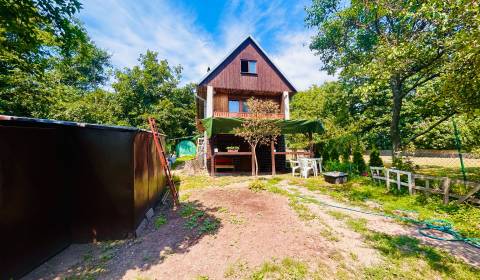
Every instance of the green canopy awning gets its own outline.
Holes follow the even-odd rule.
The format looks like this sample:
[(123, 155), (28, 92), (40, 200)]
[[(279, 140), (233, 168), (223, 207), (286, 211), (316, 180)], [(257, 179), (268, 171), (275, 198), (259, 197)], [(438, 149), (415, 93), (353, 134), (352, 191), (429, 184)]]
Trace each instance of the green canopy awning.
[[(305, 120), (298, 119), (294, 120), (272, 120), (279, 125), (283, 134), (308, 133), (323, 133), (324, 129), (322, 123), (318, 120)], [(233, 129), (242, 125), (243, 119), (239, 118), (231, 118), (211, 117), (200, 120), (202, 123), (207, 133), (208, 137), (217, 134), (233, 134)]]

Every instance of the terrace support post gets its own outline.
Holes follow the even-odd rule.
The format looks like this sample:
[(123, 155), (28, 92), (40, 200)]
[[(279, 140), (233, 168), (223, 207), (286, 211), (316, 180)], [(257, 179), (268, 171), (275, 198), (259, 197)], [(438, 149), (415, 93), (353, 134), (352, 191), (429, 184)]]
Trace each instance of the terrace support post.
[(212, 152), (211, 159), (211, 176), (214, 177), (215, 177), (215, 154), (216, 153)]
[(275, 159), (275, 150), (274, 141), (271, 141), (271, 161), (272, 171), (272, 175), (275, 175), (276, 174)]
[(289, 120), (290, 118), (289, 97), (289, 93), (288, 91), (284, 91), (283, 94), (283, 100), (284, 116), (285, 120)]
[(213, 86), (207, 86), (207, 91), (206, 108), (206, 118), (213, 117), (213, 99), (214, 91)]

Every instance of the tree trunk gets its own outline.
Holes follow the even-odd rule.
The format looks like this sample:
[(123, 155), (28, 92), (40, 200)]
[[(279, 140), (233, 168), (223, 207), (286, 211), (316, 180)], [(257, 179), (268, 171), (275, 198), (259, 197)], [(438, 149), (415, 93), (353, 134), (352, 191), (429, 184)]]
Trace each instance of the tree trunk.
[(392, 160), (396, 158), (396, 153), (400, 151), (401, 145), (400, 122), (400, 117), (402, 106), (403, 99), (401, 90), (402, 84), (400, 79), (397, 75), (391, 78), (390, 84), (393, 96), (392, 120), (391, 121), (390, 134), (392, 145)]
[(252, 155), (252, 156), (254, 159), (254, 176), (258, 176), (258, 164), (256, 154), (256, 145), (251, 145)]

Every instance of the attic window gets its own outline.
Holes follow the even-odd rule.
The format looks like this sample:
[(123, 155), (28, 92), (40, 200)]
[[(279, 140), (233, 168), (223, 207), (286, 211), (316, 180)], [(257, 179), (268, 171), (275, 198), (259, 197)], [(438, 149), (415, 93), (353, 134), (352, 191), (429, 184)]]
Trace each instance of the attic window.
[(241, 60), (241, 73), (250, 74), (257, 74), (257, 72), (256, 61), (252, 60)]

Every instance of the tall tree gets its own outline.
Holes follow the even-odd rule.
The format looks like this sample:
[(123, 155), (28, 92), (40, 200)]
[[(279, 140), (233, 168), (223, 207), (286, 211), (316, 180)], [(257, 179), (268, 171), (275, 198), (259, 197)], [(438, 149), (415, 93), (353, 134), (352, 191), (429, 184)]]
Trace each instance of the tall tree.
[(116, 98), (119, 109), (119, 119), (123, 120), (127, 125), (141, 127), (146, 127), (146, 121), (148, 117), (155, 117), (158, 121), (159, 129), (170, 137), (178, 137), (192, 134), (195, 130), (194, 116), (195, 108), (194, 102), (193, 85), (187, 85), (184, 87), (179, 87), (179, 83), (181, 75), (181, 66), (171, 67), (166, 60), (159, 60), (157, 52), (147, 51), (145, 55), (140, 55), (139, 62), (140, 65), (115, 72), (116, 80), (112, 85), (116, 93)]
[[(452, 58), (459, 47), (451, 42), (458, 40), (459, 30), (471, 35), (474, 29), (478, 30), (478, 3), (474, 1), (403, 1), (385, 0), (355, 1), (347, 2), (339, 0), (314, 0), (311, 7), (307, 9), (307, 25), (319, 29), (310, 46), (320, 57), (324, 63), (324, 69), (332, 73), (340, 70), (340, 77), (355, 88), (352, 89), (364, 99), (364, 104), (380, 102), (390, 104), (390, 138), (393, 152), (400, 150), (402, 143), (402, 128), (409, 120), (403, 115), (405, 102), (409, 102), (412, 111), (431, 121), (431, 125), (424, 130), (430, 130), (464, 108), (465, 102), (446, 102), (440, 93), (461, 96), (459, 92), (446, 92), (439, 89), (448, 89), (442, 81), (442, 77), (453, 74)], [(470, 19), (466, 25), (460, 15), (468, 15)], [(419, 131), (408, 140), (413, 140), (421, 135), (423, 131)], [(410, 120), (417, 121), (417, 117)]]

